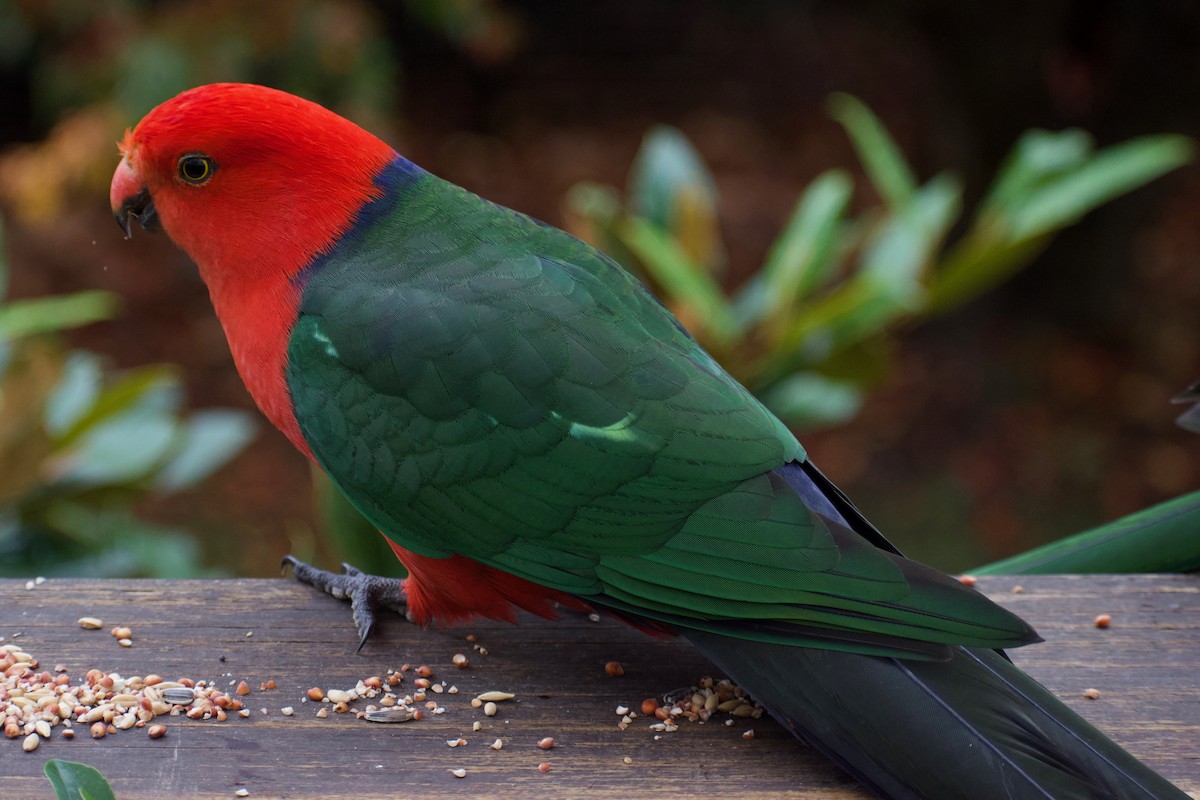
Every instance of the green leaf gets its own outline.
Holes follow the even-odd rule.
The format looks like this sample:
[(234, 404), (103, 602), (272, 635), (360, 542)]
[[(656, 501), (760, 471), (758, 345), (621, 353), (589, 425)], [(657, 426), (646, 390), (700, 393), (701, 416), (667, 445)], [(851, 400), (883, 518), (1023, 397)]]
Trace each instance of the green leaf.
[(883, 200), (892, 208), (898, 210), (911, 201), (916, 193), (918, 184), (915, 175), (909, 167), (898, 147), (878, 118), (861, 100), (849, 94), (835, 93), (829, 100), (830, 115), (845, 128), (863, 164), (869, 179)]
[(44, 766), (44, 772), (54, 788), (56, 800), (115, 800), (115, 795), (111, 787), (99, 771), (92, 767), (84, 764), (57, 759), (49, 759)]
[(58, 383), (47, 400), (45, 411), (45, 427), (51, 437), (58, 439), (78, 423), (96, 403), (102, 389), (102, 371), (99, 357), (85, 351), (73, 351), (67, 357)]
[(312, 465), (311, 470), (315, 500), (319, 518), (323, 529), (338, 561), (349, 563), (373, 574), (398, 577), (404, 577), (408, 574), (391, 549), (382, 533), (362, 515), (319, 467)]
[(173, 413), (159, 410), (143, 411), (139, 410), (109, 418), (87, 429), (78, 439), (69, 451), (56, 457), (55, 479), (64, 483), (96, 486), (126, 484), (146, 477), (166, 456), (176, 436), (177, 423)]
[(654, 281), (663, 288), (670, 302), (683, 306), (687, 322), (701, 329), (693, 332), (698, 336), (708, 339), (719, 346), (727, 346), (735, 341), (741, 333), (737, 320), (727, 299), (713, 277), (690, 260), (677, 241), (652, 223), (637, 217), (630, 217), (618, 224), (616, 231), (622, 242), (639, 258)]
[(672, 236), (693, 262), (710, 272), (721, 265), (724, 259), (717, 221), (717, 196), (714, 181), (698, 152), (682, 132), (670, 126), (658, 125), (647, 133), (631, 168), (628, 190), (630, 213), (651, 222)]
[(257, 427), (248, 413), (230, 409), (208, 409), (194, 412), (181, 426), (170, 459), (158, 474), (155, 483), (155, 489), (170, 492), (196, 485), (220, 468), (241, 451), (257, 432)]
[(565, 203), (569, 212), (579, 215), (596, 225), (610, 225), (621, 212), (621, 203), (619, 194), (614, 187), (590, 181), (583, 181), (575, 184), (569, 189), (565, 197)]
[(761, 393), (760, 398), (768, 408), (791, 426), (808, 430), (840, 424), (853, 418), (860, 410), (864, 401), (863, 391), (855, 383), (830, 378), (814, 372), (796, 372)]
[(788, 224), (772, 246), (762, 270), (764, 306), (759, 315), (766, 318), (777, 318), (791, 313), (796, 303), (827, 279), (836, 263), (833, 257), (837, 250), (838, 235), (841, 231), (840, 221), (853, 191), (852, 180), (843, 170), (830, 170), (817, 177), (808, 187), (799, 200)]
[(127, 373), (113, 385), (106, 389), (87, 413), (76, 421), (60, 438), (61, 443), (70, 444), (104, 419), (125, 413), (132, 409), (176, 411), (180, 405), (179, 392), (179, 382), (175, 366), (159, 365), (140, 368)]
[(931, 179), (914, 197), (913, 201), (884, 224), (878, 236), (869, 244), (863, 256), (859, 274), (885, 288), (887, 294), (905, 305), (911, 305), (916, 295), (921, 292), (922, 277), (950, 228), (961, 212), (961, 188), (956, 179), (944, 174)]
[(1133, 573), (1193, 572), (1200, 569), (1200, 492), (1194, 492), (1148, 508), (1101, 526), (970, 571), (974, 574)]
[(796, 317), (769, 356), (769, 363), (756, 365), (756, 371), (775, 380), (781, 379), (785, 371), (796, 364), (818, 364), (843, 349), (878, 333), (900, 317), (920, 311), (924, 302), (923, 275), (959, 211), (961, 195), (957, 182), (947, 176), (938, 176), (925, 185), (906, 208), (884, 219), (864, 250), (858, 271), (838, 288), (809, 305), (803, 314)]
[(111, 318), (116, 312), (116, 294), (100, 291), (87, 291), (70, 295), (39, 298), (11, 302), (0, 309), (0, 340), (11, 339), (40, 333), (55, 332), (85, 325)]
[(1193, 154), (1193, 143), (1187, 137), (1176, 135), (1142, 136), (1102, 150), (1086, 164), (1042, 188), (1015, 209), (1010, 222), (1011, 235), (1015, 238), (1028, 238), (1059, 229), (1075, 222), (1092, 209), (1189, 162)]
[(932, 315), (949, 311), (987, 292), (1030, 263), (1050, 242), (1051, 234), (1014, 241), (999, 242), (995, 236), (985, 231), (973, 230), (952, 246), (930, 279), (925, 312)]
[(1035, 129), (1024, 132), (1001, 167), (992, 187), (980, 205), (976, 218), (985, 218), (988, 214), (1006, 215), (1021, 205), (1033, 189), (1049, 179), (1062, 174), (1085, 163), (1093, 148), (1091, 136), (1078, 128), (1055, 132)]

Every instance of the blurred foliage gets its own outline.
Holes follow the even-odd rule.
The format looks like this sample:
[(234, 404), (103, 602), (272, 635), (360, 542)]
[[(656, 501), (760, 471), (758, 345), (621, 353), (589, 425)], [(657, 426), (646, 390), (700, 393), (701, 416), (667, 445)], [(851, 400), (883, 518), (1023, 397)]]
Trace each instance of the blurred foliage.
[(183, 415), (180, 382), (171, 367), (153, 366), (115, 374), (107, 370), (99, 357), (84, 350), (67, 350), (48, 334), (84, 325), (114, 315), (115, 299), (103, 291), (19, 301), (5, 301), (7, 266), (0, 241), (0, 464), (0, 575), (57, 574), (183, 576), (200, 573), (197, 544), (188, 534), (138, 519), (132, 506), (148, 497), (194, 487), (238, 453), (254, 434), (254, 425), (244, 412), (216, 408)]
[[(716, 209), (718, 198), (711, 175), (682, 132), (664, 126), (649, 131), (632, 168), (625, 197), (614, 188), (585, 182), (569, 190), (566, 213), (572, 230), (645, 276), (676, 315), (727, 369), (792, 426), (809, 428), (841, 423), (857, 414), (865, 395), (887, 371), (894, 329), (964, 305), (1031, 263), (1056, 233), (1098, 206), (1190, 161), (1192, 141), (1175, 135), (1144, 136), (1098, 151), (1084, 131), (1027, 131), (1018, 141), (976, 210), (962, 221), (962, 184), (953, 174), (943, 172), (921, 185), (883, 125), (863, 103), (849, 95), (833, 95), (830, 113), (846, 130), (879, 203), (850, 214), (854, 183), (846, 170), (830, 169), (810, 182), (759, 271), (733, 294), (726, 294), (717, 278), (723, 259)], [(947, 243), (956, 228), (963, 232)]]
[(374, 574), (384, 576), (405, 577), (408, 573), (394, 554), (385, 538), (373, 524), (367, 520), (341, 492), (321, 469), (314, 464), (311, 471), (319, 528), (324, 535), (324, 542), (338, 560)]
[(385, 134), (395, 105), (398, 76), (397, 60), (375, 9), (366, 0), (262, 0), (252, 3), (206, 0), (163, 3), (131, 2), (127, 0), (0, 0), (0, 65), (11, 70), (23, 65), (32, 82), (30, 89), (35, 132), (46, 131), (45, 140), (10, 150), (0, 160), (0, 197), (23, 221), (48, 222), (60, 212), (71, 189), (103, 186), (111, 174), (118, 131), (162, 101), (194, 85), (222, 81), (265, 83), (312, 99)]
[(58, 759), (49, 759), (42, 770), (51, 783), (55, 793), (55, 800), (115, 800), (115, 795), (110, 785), (100, 772), (89, 765)]

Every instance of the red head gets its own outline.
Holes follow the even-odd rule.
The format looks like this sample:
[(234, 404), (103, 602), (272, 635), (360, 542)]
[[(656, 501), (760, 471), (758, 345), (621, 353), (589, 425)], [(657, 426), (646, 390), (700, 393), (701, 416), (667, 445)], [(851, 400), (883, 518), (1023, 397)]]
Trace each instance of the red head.
[(112, 207), (128, 236), (132, 217), (148, 228), (157, 223), (196, 262), (211, 290), (217, 293), (226, 280), (252, 280), (281, 272), (290, 276), (347, 229), (357, 211), (377, 193), (372, 178), (397, 155), (393, 149), (359, 127), (316, 104), (277, 90), (246, 84), (213, 84), (189, 90), (153, 109), (121, 142), (122, 160), (114, 175), (110, 196)]
[(155, 108), (122, 140), (122, 158), (112, 182), (109, 201), (128, 237), (134, 219), (146, 227), (160, 227), (197, 263), (227, 336), (238, 371), (262, 410), (303, 451), (308, 452), (296, 425), (284, 379), (287, 338), (297, 315), (298, 291), (291, 278), (349, 229), (361, 207), (380, 193), (373, 180), (397, 155), (392, 148), (352, 123), (318, 105), (280, 91), (254, 85), (214, 84), (189, 90)]

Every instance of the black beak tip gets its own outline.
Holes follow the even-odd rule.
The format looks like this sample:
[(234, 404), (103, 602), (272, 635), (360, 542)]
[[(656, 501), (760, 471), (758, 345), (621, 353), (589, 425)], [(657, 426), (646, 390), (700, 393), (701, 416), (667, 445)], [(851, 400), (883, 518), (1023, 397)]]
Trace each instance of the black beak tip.
[(127, 241), (132, 238), (132, 223), (128, 212), (124, 206), (115, 213), (115, 219), (118, 225), (124, 233), (124, 237)]
[(124, 233), (127, 240), (132, 237), (133, 222), (136, 221), (144, 230), (155, 231), (159, 229), (157, 212), (148, 190), (143, 189), (136, 194), (126, 199), (115, 213), (116, 222)]

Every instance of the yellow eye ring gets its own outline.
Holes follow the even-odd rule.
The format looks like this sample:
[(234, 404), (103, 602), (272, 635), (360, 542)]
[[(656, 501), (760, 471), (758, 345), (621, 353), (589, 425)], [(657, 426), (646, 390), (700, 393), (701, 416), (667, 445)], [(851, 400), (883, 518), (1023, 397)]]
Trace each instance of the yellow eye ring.
[(186, 183), (194, 185), (201, 185), (208, 181), (216, 170), (216, 166), (210, 157), (199, 154), (187, 154), (180, 158), (178, 164), (178, 173), (179, 179)]

